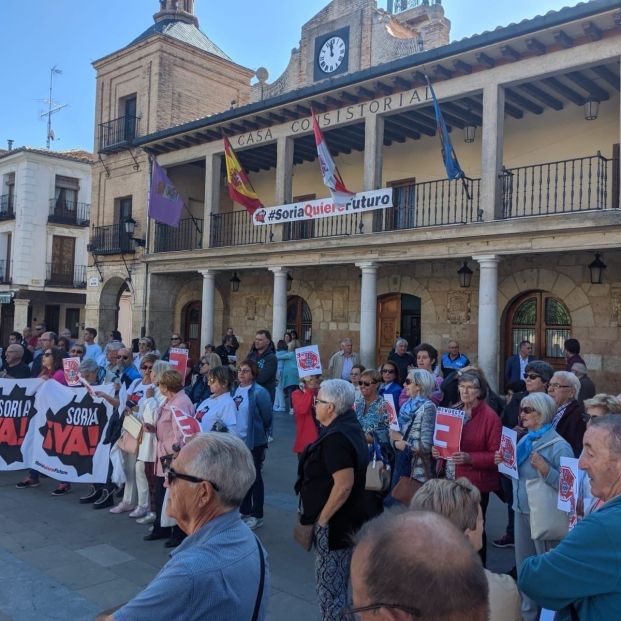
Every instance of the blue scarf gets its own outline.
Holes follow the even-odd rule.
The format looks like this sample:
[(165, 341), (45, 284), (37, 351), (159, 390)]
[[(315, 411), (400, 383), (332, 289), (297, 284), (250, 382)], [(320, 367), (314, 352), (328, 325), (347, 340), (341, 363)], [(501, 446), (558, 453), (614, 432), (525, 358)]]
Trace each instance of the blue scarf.
[(548, 431), (553, 428), (552, 424), (548, 423), (536, 431), (530, 432), (527, 433), (518, 444), (517, 449), (517, 456), (518, 466), (521, 466), (529, 457), (533, 449), (533, 442), (539, 439)]

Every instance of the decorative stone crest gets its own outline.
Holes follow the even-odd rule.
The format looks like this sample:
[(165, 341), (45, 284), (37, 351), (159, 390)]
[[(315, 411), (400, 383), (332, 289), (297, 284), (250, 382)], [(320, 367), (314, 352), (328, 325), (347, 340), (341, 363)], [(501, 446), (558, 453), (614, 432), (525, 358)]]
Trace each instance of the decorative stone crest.
[(245, 306), (246, 308), (245, 312), (245, 316), (246, 320), (254, 320), (256, 317), (256, 308), (257, 302), (256, 298), (252, 296), (248, 296), (245, 300)]
[(471, 293), (464, 291), (451, 291), (448, 293), (447, 306), (447, 321), (452, 324), (470, 323), (471, 305)]
[(621, 288), (615, 287), (611, 287), (610, 291), (611, 309), (611, 313), (610, 317), (611, 323), (617, 325), (621, 325)]

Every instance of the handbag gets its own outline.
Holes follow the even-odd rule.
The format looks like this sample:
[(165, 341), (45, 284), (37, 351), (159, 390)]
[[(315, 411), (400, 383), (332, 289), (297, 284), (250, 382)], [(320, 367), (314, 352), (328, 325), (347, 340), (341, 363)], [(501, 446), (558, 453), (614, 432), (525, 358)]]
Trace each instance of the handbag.
[(141, 437), (143, 429), (142, 421), (135, 416), (131, 414), (126, 414), (123, 418), (122, 428), (134, 438), (137, 440)]
[(311, 550), (314, 536), (314, 524), (310, 524), (306, 525), (301, 523), (301, 515), (298, 513), (293, 532), (293, 539), (307, 552)]
[[(412, 473), (410, 476), (402, 476), (392, 490), (391, 495), (396, 501), (408, 506), (416, 493), (424, 484), (424, 483), (412, 477)], [(432, 478), (427, 456), (422, 455), (418, 450), (413, 454), (412, 463), (412, 471), (414, 470), (414, 466), (417, 458), (420, 458), (424, 468), (426, 481)]]
[(365, 484), (365, 491), (383, 492), (389, 489), (391, 480), (391, 468), (386, 466), (383, 460), (380, 447), (378, 443), (373, 443), (373, 458), (367, 466)]
[(526, 489), (530, 511), (529, 518), (532, 540), (541, 540), (560, 541), (567, 534), (569, 527), (569, 519), (567, 514), (557, 508), (558, 492), (539, 476), (534, 479), (526, 479)]
[(128, 454), (136, 454), (138, 451), (139, 444), (138, 440), (131, 435), (128, 431), (123, 431), (123, 432), (117, 442), (116, 445), (119, 449)]

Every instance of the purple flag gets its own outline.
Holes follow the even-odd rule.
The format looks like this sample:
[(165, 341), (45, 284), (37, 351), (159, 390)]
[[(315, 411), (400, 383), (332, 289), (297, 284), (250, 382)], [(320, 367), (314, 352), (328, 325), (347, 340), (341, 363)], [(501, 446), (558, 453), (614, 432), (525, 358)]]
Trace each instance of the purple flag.
[(168, 177), (164, 169), (160, 167), (157, 161), (153, 160), (153, 165), (148, 212), (149, 217), (153, 218), (158, 222), (175, 227), (179, 227), (179, 222), (184, 204), (183, 200)]

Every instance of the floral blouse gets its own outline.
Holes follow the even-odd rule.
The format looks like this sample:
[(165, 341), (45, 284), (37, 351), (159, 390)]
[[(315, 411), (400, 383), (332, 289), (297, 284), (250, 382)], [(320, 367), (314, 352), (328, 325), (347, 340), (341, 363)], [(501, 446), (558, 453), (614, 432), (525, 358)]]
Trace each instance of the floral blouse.
[(365, 414), (365, 403), (364, 399), (357, 400), (354, 405), (354, 409), (358, 420), (364, 432), (368, 434), (375, 433), (380, 442), (388, 442), (389, 432), (389, 418), (390, 410), (389, 406), (382, 397), (378, 397), (370, 404)]

